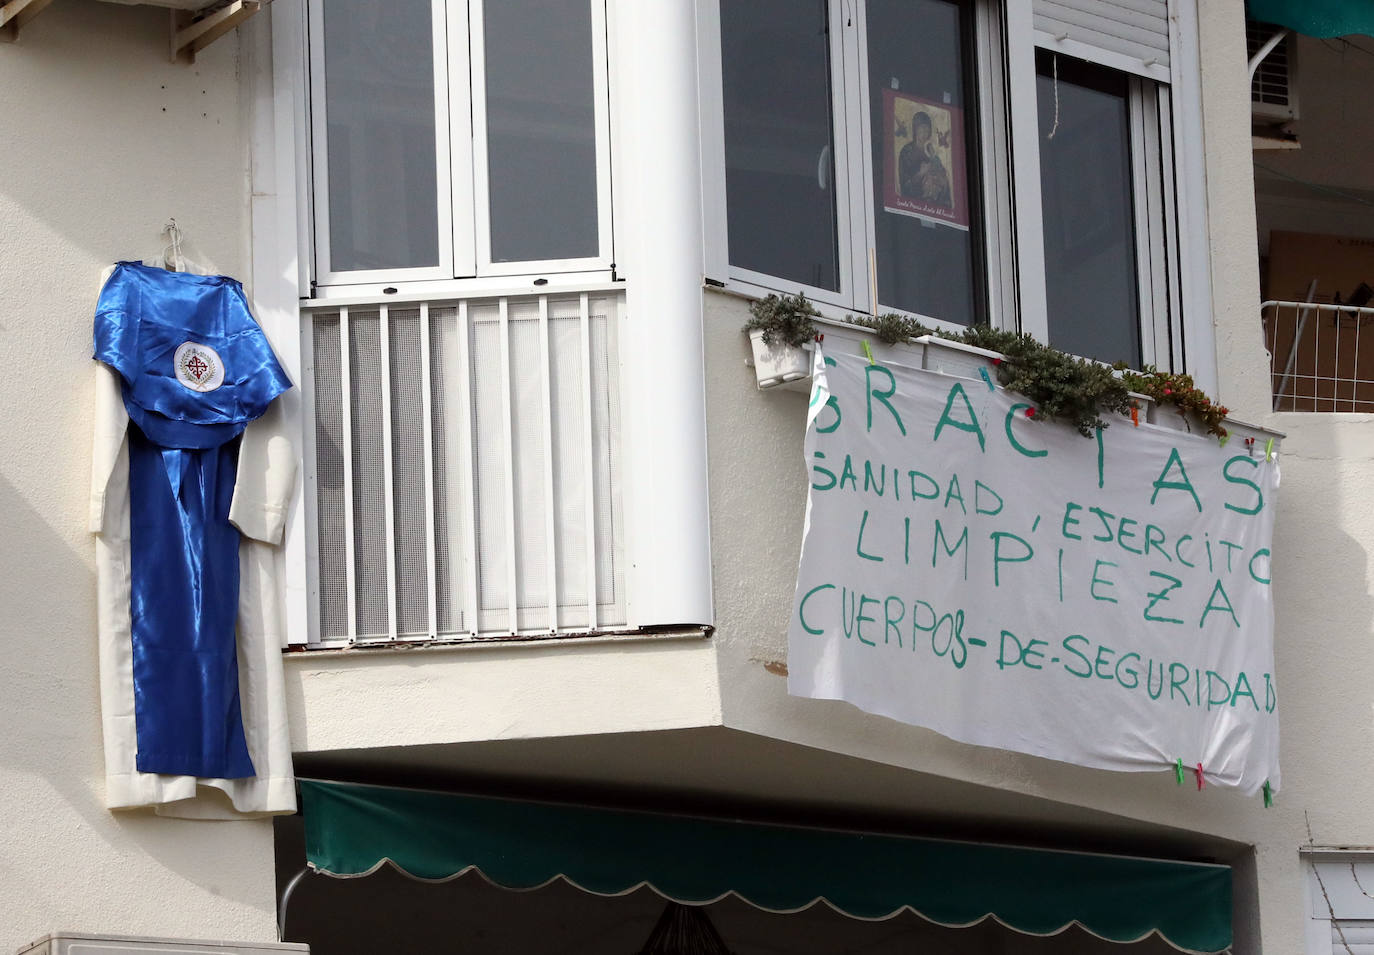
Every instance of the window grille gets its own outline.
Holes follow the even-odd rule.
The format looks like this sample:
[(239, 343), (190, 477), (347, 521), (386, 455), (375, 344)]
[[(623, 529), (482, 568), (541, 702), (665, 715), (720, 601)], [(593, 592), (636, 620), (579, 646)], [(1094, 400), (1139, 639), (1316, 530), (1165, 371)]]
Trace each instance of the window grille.
[(622, 299), (613, 295), (583, 293), (357, 306), (326, 305), (304, 311), (303, 342), (310, 417), (306, 466), (314, 503), (307, 510), (313, 611), (310, 644), (324, 646), (415, 640), (462, 640), (614, 630), (628, 627), (625, 587), (616, 329)]

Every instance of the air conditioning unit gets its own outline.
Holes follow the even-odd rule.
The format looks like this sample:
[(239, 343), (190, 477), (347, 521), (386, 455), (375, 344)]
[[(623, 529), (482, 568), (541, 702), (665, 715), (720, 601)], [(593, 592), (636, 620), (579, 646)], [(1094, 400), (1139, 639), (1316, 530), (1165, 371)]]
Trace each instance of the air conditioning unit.
[[(1291, 31), (1260, 63), (1251, 81), (1251, 108), (1253, 121), (1260, 125), (1280, 125), (1297, 119), (1299, 115), (1297, 87), (1296, 37)], [(1247, 21), (1247, 56), (1252, 59), (1259, 51), (1281, 28), (1256, 21)]]
[(50, 934), (20, 950), (18, 955), (281, 955), (286, 952), (309, 953), (309, 945), (304, 943), (246, 943), (129, 937), (63, 932)]

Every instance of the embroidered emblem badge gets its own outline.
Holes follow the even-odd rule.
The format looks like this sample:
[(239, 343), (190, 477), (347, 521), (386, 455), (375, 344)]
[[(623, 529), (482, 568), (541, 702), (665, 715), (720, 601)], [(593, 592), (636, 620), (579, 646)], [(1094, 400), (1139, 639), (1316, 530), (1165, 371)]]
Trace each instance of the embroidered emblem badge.
[(213, 391), (222, 385), (224, 380), (224, 367), (221, 359), (214, 349), (198, 343), (187, 341), (178, 347), (174, 356), (174, 369), (177, 380), (184, 386), (191, 390), (203, 393)]

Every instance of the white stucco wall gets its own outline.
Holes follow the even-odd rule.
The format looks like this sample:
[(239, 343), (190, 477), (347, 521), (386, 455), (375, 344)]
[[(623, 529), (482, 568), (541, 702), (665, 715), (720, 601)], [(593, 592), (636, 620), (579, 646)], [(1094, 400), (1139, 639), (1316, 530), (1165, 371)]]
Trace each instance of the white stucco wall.
[[(1281, 726), (1285, 789), (1269, 816), (1259, 851), (1261, 918), (1267, 951), (1299, 951), (1306, 897), (1298, 848), (1311, 840), (1319, 845), (1374, 846), (1374, 775), (1366, 758), (1374, 743), (1374, 604), (1367, 552), (1374, 543), (1374, 519), (1365, 494), (1374, 479), (1374, 435), (1369, 414), (1268, 414), (1267, 357), (1258, 347), (1259, 326), (1254, 306), (1254, 216), (1241, 193), (1252, 189), (1251, 153), (1239, 144), (1248, 120), (1246, 80), (1228, 64), (1243, 52), (1229, 51), (1212, 59), (1207, 73), (1209, 177), (1213, 193), (1227, 195), (1212, 210), (1214, 281), (1235, 306), (1226, 310), (1218, 303), (1218, 324), (1234, 350), (1222, 367), (1223, 398), (1243, 416), (1287, 433), (1281, 460), (1283, 480), (1275, 537), (1276, 667), (1283, 697)], [(1256, 152), (1252, 160), (1301, 178), (1367, 191), (1374, 181), (1367, 143), (1372, 59), (1362, 53), (1333, 51), (1316, 40), (1299, 40), (1302, 150), (1294, 152)], [(1324, 201), (1320, 195), (1289, 189), (1278, 199), (1262, 191), (1261, 227), (1369, 235), (1368, 217), (1350, 213), (1355, 206)], [(1239, 3), (1203, 4), (1214, 50), (1239, 40), (1227, 23), (1239, 17)]]
[(175, 216), (188, 239), (188, 252), (227, 272), (245, 272), (246, 166), (235, 37), (219, 42), (190, 67), (168, 64), (166, 11), (71, 0), (51, 5), (12, 45), (0, 45), (0, 79), (5, 115), (0, 141), (0, 403), (0, 506), (5, 534), (0, 554), (0, 680), (6, 724), (0, 742), (0, 953), (54, 930), (265, 940), (275, 939), (270, 823), (190, 823), (137, 814), (112, 814), (104, 808), (98, 696), (92, 542), (86, 531), (92, 399), (91, 323), (100, 270), (116, 259), (157, 255), (163, 222)]
[(722, 720), (715, 647), (699, 630), (678, 635), (633, 638), (583, 639), (411, 649), (305, 653), (288, 656), (286, 670), (293, 750), (302, 753), (499, 740), (569, 737), (718, 726)]

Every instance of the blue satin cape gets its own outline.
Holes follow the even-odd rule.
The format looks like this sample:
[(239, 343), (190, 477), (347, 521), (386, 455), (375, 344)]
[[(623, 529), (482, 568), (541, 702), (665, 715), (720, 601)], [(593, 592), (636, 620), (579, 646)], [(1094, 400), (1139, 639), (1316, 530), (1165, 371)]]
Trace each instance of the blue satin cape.
[(102, 290), (94, 322), (95, 358), (118, 370), (129, 418), (132, 650), (138, 771), (215, 778), (241, 778), (256, 775), (246, 745), (241, 713), (235, 633), (239, 582), (239, 532), (227, 521), (236, 477), (239, 434), (291, 385), (260, 328), (251, 316), (241, 285), (230, 277), (175, 273), (137, 263), (120, 262)]

